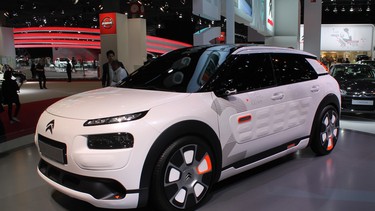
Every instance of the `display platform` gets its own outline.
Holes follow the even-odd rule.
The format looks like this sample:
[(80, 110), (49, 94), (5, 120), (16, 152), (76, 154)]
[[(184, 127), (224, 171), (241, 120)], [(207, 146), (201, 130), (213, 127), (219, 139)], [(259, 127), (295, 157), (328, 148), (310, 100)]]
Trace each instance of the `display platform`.
[[(375, 173), (374, 165), (375, 157), (375, 134), (356, 131), (349, 129), (341, 129), (339, 141), (334, 151), (327, 156), (317, 157), (308, 148), (234, 177), (223, 181), (214, 186), (211, 197), (198, 211), (225, 210), (245, 210), (268, 211), (280, 210), (297, 211), (330, 211), (375, 210), (375, 184), (373, 180)], [(39, 156), (34, 145), (30, 145), (20, 149), (0, 154), (0, 198), (1, 210), (7, 211), (14, 210), (27, 210), (31, 211), (48, 210), (79, 210), (102, 211), (108, 209), (100, 209), (84, 202), (69, 197), (53, 189), (38, 177), (36, 167), (39, 160)], [(144, 211), (151, 211), (150, 206), (139, 210)], [(347, 120), (349, 125), (356, 120)], [(23, 138), (33, 138), (31, 135)]]

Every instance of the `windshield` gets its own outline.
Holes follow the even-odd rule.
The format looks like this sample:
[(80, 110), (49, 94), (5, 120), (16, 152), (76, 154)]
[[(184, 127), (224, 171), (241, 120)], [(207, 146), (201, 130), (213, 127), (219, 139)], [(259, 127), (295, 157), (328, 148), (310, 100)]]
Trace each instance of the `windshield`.
[(339, 80), (353, 80), (370, 79), (375, 79), (374, 72), (370, 66), (366, 65), (337, 65), (334, 70), (333, 75), (333, 77)]
[(157, 90), (179, 92), (189, 92), (187, 93), (197, 92), (216, 72), (218, 68), (225, 60), (233, 48), (233, 46), (197, 46), (199, 47), (186, 48), (173, 51), (153, 60), (149, 63), (143, 66), (133, 73), (122, 82), (119, 87), (140, 89)]

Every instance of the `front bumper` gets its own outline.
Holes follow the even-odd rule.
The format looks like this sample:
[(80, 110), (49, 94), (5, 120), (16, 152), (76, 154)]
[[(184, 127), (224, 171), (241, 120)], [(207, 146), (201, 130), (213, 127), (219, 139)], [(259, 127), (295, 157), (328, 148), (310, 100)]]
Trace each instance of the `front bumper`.
[(41, 159), (37, 169), (39, 176), (57, 190), (69, 196), (89, 203), (97, 207), (108, 208), (116, 208), (131, 209), (137, 207), (139, 199), (139, 192), (128, 192), (117, 182), (111, 179), (93, 178), (77, 175), (66, 172), (51, 165)]
[[(44, 112), (39, 120), (35, 135), (35, 142), (38, 148), (41, 158), (38, 168), (39, 175), (50, 185), (61, 192), (71, 197), (85, 201), (95, 206), (105, 208), (128, 209), (136, 208), (144, 205), (144, 200), (141, 198), (147, 197), (147, 188), (140, 188), (140, 182), (145, 159), (153, 142), (160, 133), (141, 120), (129, 124), (125, 123), (109, 125), (87, 127), (83, 126), (84, 120), (78, 120), (61, 118)], [(123, 132), (130, 133), (134, 135), (135, 142), (133, 147), (120, 149), (93, 149), (89, 148), (87, 140), (88, 135), (112, 133), (121, 133)], [(53, 132), (45, 128), (52, 120), (54, 120), (54, 125)], [(146, 129), (147, 133), (143, 132)]]

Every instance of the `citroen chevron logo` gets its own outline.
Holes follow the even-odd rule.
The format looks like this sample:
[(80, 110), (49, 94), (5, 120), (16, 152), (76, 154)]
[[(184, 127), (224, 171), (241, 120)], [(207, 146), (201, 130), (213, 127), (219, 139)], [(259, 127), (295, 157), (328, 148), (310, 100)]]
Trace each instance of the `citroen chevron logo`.
[(50, 131), (51, 135), (53, 132), (54, 124), (54, 120), (50, 121), (46, 126), (46, 128), (45, 132)]

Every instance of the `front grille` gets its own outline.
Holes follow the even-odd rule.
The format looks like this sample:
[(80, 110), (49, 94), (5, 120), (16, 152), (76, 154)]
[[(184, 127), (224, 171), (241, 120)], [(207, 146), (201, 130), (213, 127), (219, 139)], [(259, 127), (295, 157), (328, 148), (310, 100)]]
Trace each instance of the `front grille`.
[(64, 171), (51, 165), (42, 159), (41, 159), (39, 163), (38, 168), (42, 174), (57, 183), (63, 186), (74, 190), (92, 195), (95, 199), (108, 200), (123, 199), (126, 194), (126, 190), (120, 183), (116, 181), (111, 179), (101, 178), (97, 178), (89, 177), (78, 175)]
[(63, 164), (67, 164), (67, 148), (65, 143), (58, 142), (38, 134), (38, 143), (40, 151), (41, 154), (46, 157), (59, 163)]

